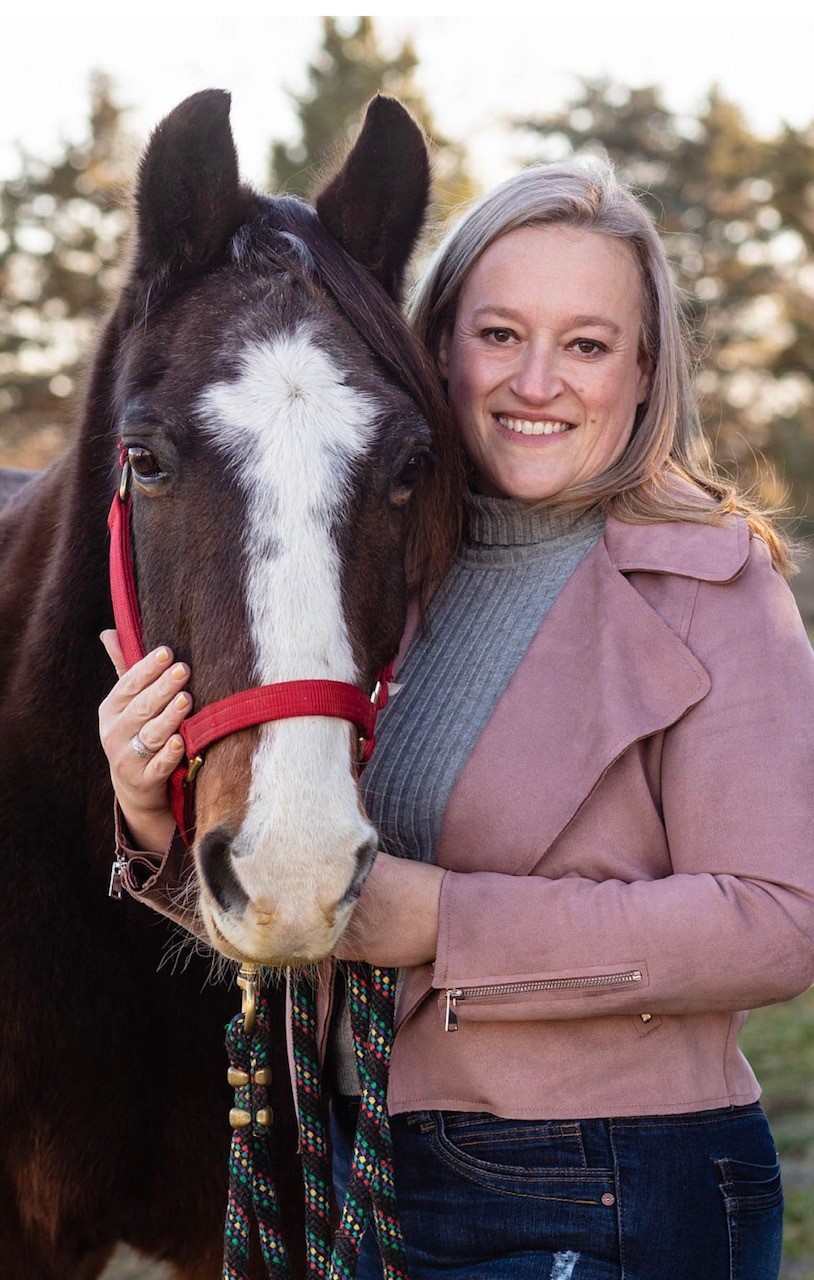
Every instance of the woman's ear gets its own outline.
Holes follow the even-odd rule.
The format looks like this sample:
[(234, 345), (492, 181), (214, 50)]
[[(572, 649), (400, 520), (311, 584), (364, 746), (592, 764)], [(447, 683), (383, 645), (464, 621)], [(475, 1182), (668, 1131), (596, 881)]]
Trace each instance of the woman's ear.
[(437, 361), (437, 366), (442, 379), (446, 380), (448, 376), (449, 355), (450, 337), (448, 329), (444, 329), (440, 337)]
[(653, 363), (649, 355), (643, 352), (639, 356), (638, 366), (639, 370), (639, 376), (637, 388), (637, 404), (641, 405), (646, 401), (649, 396), (651, 389), (653, 374)]

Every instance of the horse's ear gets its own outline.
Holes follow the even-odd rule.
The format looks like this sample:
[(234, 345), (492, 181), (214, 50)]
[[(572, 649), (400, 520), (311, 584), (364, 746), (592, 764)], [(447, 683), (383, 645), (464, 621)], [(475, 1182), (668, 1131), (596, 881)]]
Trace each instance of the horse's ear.
[(138, 239), (136, 258), (137, 271), (146, 275), (164, 277), (200, 269), (216, 257), (245, 216), (251, 193), (239, 183), (237, 156), (229, 123), (230, 94), (219, 90), (204, 90), (184, 100), (156, 128), (140, 162), (136, 192)]
[(406, 268), (422, 227), (429, 197), (430, 178), (427, 148), (421, 130), (404, 107), (395, 99), (379, 95), (369, 104), (361, 132), (341, 169), (314, 201), (320, 220), (351, 256), (369, 270), (394, 298), (399, 296)]

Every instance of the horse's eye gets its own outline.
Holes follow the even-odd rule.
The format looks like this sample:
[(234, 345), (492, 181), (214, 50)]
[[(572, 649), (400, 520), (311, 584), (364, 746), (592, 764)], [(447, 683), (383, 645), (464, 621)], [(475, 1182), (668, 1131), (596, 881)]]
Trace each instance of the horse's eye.
[(155, 457), (149, 450), (139, 447), (130, 447), (127, 452), (128, 460), (133, 471), (137, 476), (143, 479), (153, 479), (163, 474), (161, 467)]
[(396, 478), (396, 486), (401, 489), (412, 488), (418, 480), (427, 457), (426, 453), (422, 451), (411, 455), (399, 472)]

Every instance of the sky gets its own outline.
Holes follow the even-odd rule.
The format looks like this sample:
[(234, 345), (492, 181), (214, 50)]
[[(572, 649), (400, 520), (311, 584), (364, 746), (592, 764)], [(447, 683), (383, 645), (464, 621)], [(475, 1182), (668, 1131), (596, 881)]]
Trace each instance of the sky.
[[(573, 7), (558, 3), (555, 16), (530, 19), (482, 16), (473, 2), (446, 16), (374, 14), (383, 43), (391, 47), (410, 34), (420, 57), (419, 81), (444, 134), (467, 142), (479, 180), (488, 185), (512, 172), (526, 153), (519, 138), (505, 128), (504, 120), (559, 109), (575, 89), (579, 77), (605, 75), (631, 85), (659, 82), (669, 107), (693, 114), (713, 81), (741, 105), (754, 129), (769, 135), (785, 120), (800, 127), (814, 119), (814, 5), (780, 0), (751, 14), (747, 0), (688, 0), (654, 18), (655, 2), (582, 0)], [(35, 1), (4, 17), (0, 57), (0, 179), (15, 171), (17, 143), (37, 154), (55, 154), (62, 138), (81, 138), (86, 117), (88, 79), (94, 67), (113, 75), (120, 100), (132, 108), (128, 124), (141, 138), (177, 101), (200, 88), (215, 86), (233, 91), (232, 123), (246, 177), (262, 186), (270, 138), (292, 139), (297, 121), (286, 91), (305, 87), (305, 65), (320, 41), (319, 17), (298, 4), (296, 18), (253, 0), (239, 0), (231, 8), (221, 0), (140, 0), (138, 7), (82, 3), (51, 5)], [(506, 4), (485, 11), (512, 13)]]

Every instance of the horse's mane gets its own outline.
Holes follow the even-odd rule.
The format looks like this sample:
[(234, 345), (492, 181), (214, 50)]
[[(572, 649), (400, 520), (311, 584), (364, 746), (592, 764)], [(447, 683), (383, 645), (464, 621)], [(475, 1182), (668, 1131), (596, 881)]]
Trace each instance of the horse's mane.
[(412, 506), (408, 548), (408, 577), (423, 606), (445, 575), (460, 541), (462, 528), (463, 458), (434, 362), (409, 327), (398, 306), (372, 276), (359, 267), (322, 225), (314, 209), (292, 196), (259, 201), (259, 210), (233, 234), (230, 249), (234, 264), (268, 270), (269, 265), (294, 277), (315, 296), (326, 292), (392, 378), (411, 396), (429, 425), (434, 443), (435, 463), (420, 480)]

